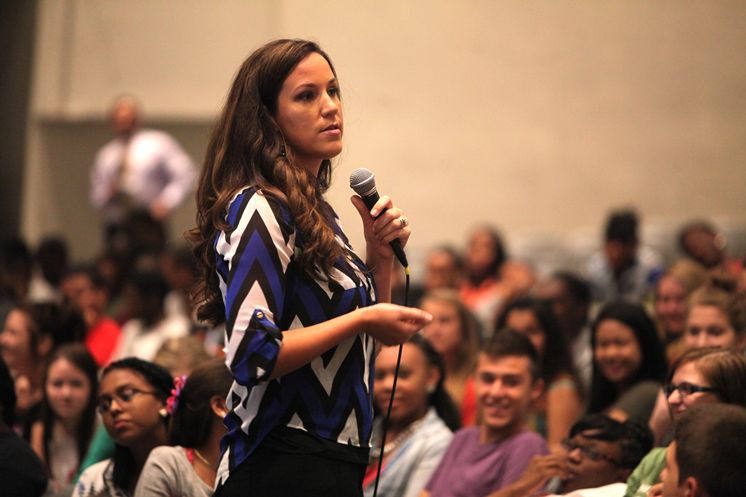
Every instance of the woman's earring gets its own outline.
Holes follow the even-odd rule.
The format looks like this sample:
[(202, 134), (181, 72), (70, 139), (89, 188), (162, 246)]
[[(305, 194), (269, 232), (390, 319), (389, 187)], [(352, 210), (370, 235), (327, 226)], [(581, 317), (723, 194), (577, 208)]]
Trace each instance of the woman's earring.
[(164, 419), (168, 417), (168, 412), (166, 408), (165, 407), (161, 407), (163, 408), (159, 409), (158, 414)]
[(282, 147), (280, 150), (280, 157), (286, 158), (286, 152), (285, 147)]
[(429, 395), (433, 394), (435, 391), (436, 387), (433, 385), (427, 385), (426, 389), (426, 393)]

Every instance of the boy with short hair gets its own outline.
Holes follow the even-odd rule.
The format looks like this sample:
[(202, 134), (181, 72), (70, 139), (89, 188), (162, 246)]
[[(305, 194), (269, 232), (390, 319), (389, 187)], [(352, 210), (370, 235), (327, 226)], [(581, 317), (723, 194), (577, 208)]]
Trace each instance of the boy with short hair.
[(420, 497), (451, 497), (467, 495), (483, 496), (500, 489), (520, 477), (533, 457), (548, 453), (545, 442), (539, 435), (526, 429), (525, 425), (533, 402), (542, 394), (543, 382), (540, 377), (536, 351), (525, 336), (509, 330), (503, 330), (498, 332), (479, 354), (475, 377), (475, 388), (481, 419), (479, 426), (465, 428), (457, 432), (439, 465)]

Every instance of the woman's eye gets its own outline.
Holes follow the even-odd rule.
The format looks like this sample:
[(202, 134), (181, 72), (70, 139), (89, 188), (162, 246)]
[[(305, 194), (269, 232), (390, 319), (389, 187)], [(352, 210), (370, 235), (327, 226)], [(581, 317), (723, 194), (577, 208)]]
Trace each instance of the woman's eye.
[(119, 392), (119, 398), (126, 402), (130, 400), (134, 395), (134, 390), (129, 388), (125, 389), (124, 389)]
[(298, 95), (297, 95), (296, 99), (300, 101), (308, 101), (312, 100), (313, 97), (313, 93), (309, 91), (305, 91), (307, 92), (303, 92)]
[(328, 94), (335, 97), (339, 96), (340, 92), (339, 88), (333, 87), (332, 87), (328, 89)]

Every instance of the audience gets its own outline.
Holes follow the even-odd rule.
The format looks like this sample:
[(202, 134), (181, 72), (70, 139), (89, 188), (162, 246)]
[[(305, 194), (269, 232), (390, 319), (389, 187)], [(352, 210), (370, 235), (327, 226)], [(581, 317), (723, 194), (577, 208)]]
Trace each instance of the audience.
[(441, 461), (420, 497), (482, 496), (498, 490), (519, 478), (535, 455), (543, 455), (548, 452), (545, 442), (539, 435), (524, 428), (533, 403), (541, 394), (543, 388), (536, 351), (526, 337), (511, 330), (501, 330), (479, 353), (475, 378), (475, 386), (481, 417), (479, 425), (462, 429), (456, 433)]
[(688, 223), (681, 228), (678, 235), (678, 242), (680, 250), (689, 258), (714, 274), (726, 275), (738, 279), (743, 272), (743, 262), (729, 258), (726, 249), (726, 237), (707, 221), (697, 220)]
[(13, 301), (17, 303), (27, 300), (33, 265), (33, 258), (27, 244), (23, 240), (15, 238), (4, 239), (0, 248), (0, 265), (3, 269), (7, 280), (7, 285), (11, 291)]
[(121, 329), (118, 323), (106, 315), (105, 311), (108, 304), (108, 291), (104, 281), (97, 271), (90, 267), (79, 266), (71, 268), (63, 278), (61, 284), (61, 289), (64, 302), (76, 309), (84, 318), (87, 329), (85, 337), (85, 344), (100, 368), (104, 366), (110, 361), (111, 356), (119, 341)]
[(125, 300), (131, 317), (122, 328), (122, 333), (117, 347), (113, 355), (117, 358), (121, 358), (133, 356), (146, 360), (152, 360), (160, 348), (167, 339), (180, 337), (188, 335), (191, 325), (190, 319), (182, 315), (166, 316), (164, 309), (164, 300), (169, 290), (166, 280), (158, 273), (154, 271), (139, 271), (132, 274), (124, 289)]
[(667, 449), (666, 464), (662, 477), (663, 482), (661, 496), (666, 497), (741, 497), (746, 487), (746, 472), (743, 468), (746, 457), (746, 411), (743, 407), (730, 405), (717, 405), (696, 407), (685, 413), (677, 424), (673, 442)]
[(686, 326), (687, 312), (687, 301), (692, 292), (707, 282), (707, 274), (699, 265), (687, 259), (683, 259), (670, 266), (657, 282), (655, 286), (654, 297), (654, 308), (657, 324), (665, 344), (667, 363), (672, 364), (686, 349), (683, 337)]
[(624, 481), (643, 456), (652, 446), (652, 435), (647, 428), (633, 421), (620, 422), (602, 414), (592, 414), (583, 418), (572, 427), (563, 443), (565, 451), (561, 453), (535, 457), (520, 479), (488, 497), (524, 497), (528, 495), (548, 495), (539, 491), (546, 487), (550, 491), (576, 497), (604, 497), (619, 496), (624, 488)]
[[(689, 298), (686, 328), (684, 338), (685, 349), (690, 350), (707, 347), (718, 347), (736, 350), (742, 354), (746, 345), (746, 295), (738, 292), (729, 292), (712, 285), (706, 285), (695, 291)], [(649, 420), (649, 424), (655, 435), (656, 443), (660, 443), (671, 426), (671, 419), (667, 405), (665, 396), (661, 390), (658, 396), (655, 408)]]
[(482, 226), (475, 229), (470, 235), (464, 260), (464, 279), (462, 283), (460, 295), (463, 302), (479, 320), (484, 332), (491, 333), (494, 328), (495, 319), (501, 307), (508, 301), (520, 295), (527, 293), (534, 284), (534, 276), (532, 270), (525, 264), (509, 260), (501, 236), (490, 226)]
[(434, 248), (428, 254), (426, 259), (423, 280), (424, 291), (429, 292), (440, 289), (448, 289), (457, 290), (462, 286), (463, 272), (463, 260), (460, 254), (453, 248), (447, 245), (443, 245)]
[(635, 302), (640, 302), (648, 292), (659, 274), (661, 265), (660, 257), (646, 246), (640, 246), (638, 214), (631, 210), (621, 210), (610, 213), (605, 225), (603, 250), (592, 255), (587, 264), (586, 271), (593, 290), (594, 300), (601, 302), (608, 302), (619, 299), (624, 299)]
[(14, 382), (7, 367), (2, 359), (0, 359), (0, 479), (3, 495), (7, 497), (40, 497), (47, 489), (47, 476), (42, 464), (26, 442), (21, 439), (11, 428), (15, 423), (15, 407), (16, 399)]
[(655, 404), (656, 397), (666, 372), (665, 361), (662, 348), (653, 322), (641, 305), (619, 300), (605, 305), (599, 312), (593, 325), (592, 336), (592, 343), (594, 351), (594, 369), (589, 408), (589, 412), (606, 412), (618, 420), (634, 419), (644, 423), (648, 420)]
[(439, 290), (427, 294), (421, 302), (420, 307), (432, 315), (434, 320), (421, 331), (437, 352), (442, 356), (445, 368), (445, 388), (459, 410), (463, 427), (475, 424), (477, 413), (477, 403), (474, 385), (473, 374), (480, 342), (476, 321), (454, 291)]
[(172, 387), (172, 377), (165, 369), (147, 361), (132, 357), (113, 362), (105, 368), (100, 379), (98, 398), (98, 407), (104, 426), (116, 445), (113, 457), (95, 464), (84, 471), (75, 488), (73, 497), (111, 496), (132, 495), (141, 471), (152, 449), (167, 443), (167, 418), (166, 402)]
[(229, 370), (222, 361), (215, 359), (196, 368), (187, 376), (177, 377), (174, 382), (174, 388), (166, 404), (171, 415), (170, 434), (171, 446), (157, 447), (151, 451), (140, 475), (134, 493), (134, 497), (171, 496), (211, 497), (215, 483), (216, 467), (220, 452), (220, 439), (227, 431), (222, 421), (227, 411), (225, 401), (233, 380)]
[[(743, 482), (729, 479), (742, 462), (743, 410), (719, 411), (722, 404), (746, 405), (746, 277), (742, 259), (729, 257), (723, 236), (707, 221), (688, 222), (677, 236), (684, 256), (661, 273), (661, 258), (641, 243), (638, 215), (631, 210), (612, 211), (605, 226), (603, 249), (586, 261), (587, 281), (567, 267), (542, 266), (550, 275), (535, 287), (531, 267), (508, 258), (500, 235), (487, 225), (473, 230), (463, 254), (444, 244), (427, 251), (419, 286), (410, 289), (409, 302), (423, 294), (422, 307), (434, 316), (433, 322), (405, 344), (390, 418), (385, 422), (399, 349), (381, 347), (371, 393), (377, 415), (363, 494), (372, 497), (380, 462), (381, 475), (376, 492), (382, 497), (446, 496), (491, 497), (564, 495), (578, 497), (696, 496), (740, 495)], [(118, 221), (101, 255), (70, 267), (65, 238), (45, 235), (30, 249), (23, 240), (3, 239), (0, 250), (0, 495), (88, 496), (212, 495), (230, 375), (221, 357), (224, 329), (207, 330), (195, 319), (190, 291), (195, 279), (191, 248), (168, 246), (164, 225), (147, 212), (132, 210)], [(674, 443), (651, 450), (650, 434), (640, 424), (648, 423), (658, 444)], [(649, 303), (654, 321), (644, 310)]]
[(15, 380), (17, 400), (16, 412), (24, 440), (29, 441), (31, 425), (38, 419), (42, 396), (44, 364), (56, 345), (82, 339), (85, 327), (82, 318), (76, 313), (66, 311), (57, 305), (49, 303), (19, 304), (8, 314), (3, 331), (0, 335), (0, 351)]
[(27, 297), (28, 302), (50, 302), (57, 303), (61, 302), (60, 285), (61, 279), (66, 270), (68, 262), (68, 249), (65, 239), (58, 237), (46, 237), (39, 244), (34, 255), (34, 264)]
[(589, 321), (589, 312), (591, 304), (591, 289), (587, 281), (572, 273), (564, 271), (558, 271), (536, 289), (536, 295), (541, 298), (550, 301), (572, 356), (573, 363), (583, 385), (584, 398), (589, 396), (593, 367), (593, 352), (591, 346), (591, 329)]
[(419, 495), (435, 469), (452, 438), (452, 431), (460, 428), (460, 417), (443, 384), (445, 372), (442, 360), (439, 355), (422, 335), (414, 335), (402, 348), (401, 365), (386, 430), (386, 442), (383, 448), (383, 460), (379, 461), (381, 446), (382, 416), (386, 415), (391, 397), (399, 347), (383, 347), (377, 358), (374, 386), (374, 405), (379, 414), (375, 425), (371, 462), (363, 483), (365, 497), (372, 497), (375, 487), (375, 477), (380, 462), (381, 472), (377, 495), (384, 497), (415, 497)]
[(746, 293), (740, 292), (729, 292), (714, 286), (704, 286), (693, 293), (689, 301), (689, 311), (685, 336), (686, 345), (689, 349), (698, 347), (711, 346), (731, 347), (743, 351), (746, 347)]
[(549, 304), (533, 298), (519, 298), (507, 306), (500, 314), (497, 321), (497, 330), (508, 328), (523, 334), (530, 340), (536, 351), (540, 362), (541, 376), (545, 386), (543, 393), (534, 404), (532, 424), (534, 429), (545, 438), (551, 450), (559, 449), (562, 441), (573, 424), (581, 415), (583, 411), (582, 390), (562, 333)]
[(52, 352), (44, 372), (43, 385), (43, 396), (40, 419), (33, 424), (31, 432), (31, 446), (45, 465), (50, 478), (50, 489), (58, 495), (70, 495), (73, 489), (72, 481), (91, 441), (96, 423), (96, 400), (98, 388), (97, 365), (82, 343), (63, 345)]
[(164, 308), (166, 316), (185, 316), (190, 318), (197, 315), (193, 299), (190, 293), (196, 282), (197, 271), (195, 258), (190, 248), (185, 246), (175, 248), (169, 248), (163, 253), (160, 263), (161, 272), (168, 283), (170, 290), (164, 301)]
[[(675, 424), (688, 409), (698, 405), (720, 403), (740, 405), (746, 408), (746, 356), (731, 350), (712, 347), (691, 350), (682, 355), (672, 369), (664, 389), (669, 413)], [(656, 483), (665, 464), (665, 448), (655, 448), (646, 456), (627, 481), (626, 497), (645, 497), (651, 486)]]

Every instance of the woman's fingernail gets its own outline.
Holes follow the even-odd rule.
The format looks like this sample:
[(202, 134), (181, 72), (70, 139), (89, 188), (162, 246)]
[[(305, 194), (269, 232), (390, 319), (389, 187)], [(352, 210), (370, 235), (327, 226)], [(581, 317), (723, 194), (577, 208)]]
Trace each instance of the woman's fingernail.
[(379, 209), (376, 208), (372, 209), (370, 213), (372, 214), (370, 215), (374, 217), (378, 215), (378, 210)]

